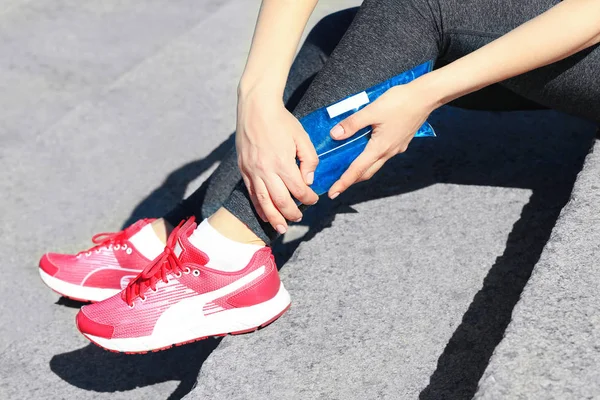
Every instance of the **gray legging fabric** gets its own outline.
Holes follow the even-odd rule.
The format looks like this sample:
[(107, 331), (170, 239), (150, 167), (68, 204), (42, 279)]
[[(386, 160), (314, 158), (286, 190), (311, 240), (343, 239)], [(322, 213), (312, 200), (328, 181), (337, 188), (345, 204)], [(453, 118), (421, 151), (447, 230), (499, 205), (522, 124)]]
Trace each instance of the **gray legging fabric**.
[[(530, 0), (525, 2), (518, 0), (366, 0), (361, 7), (342, 11), (326, 17), (310, 33), (291, 69), (284, 96), (288, 107), (298, 119), (318, 108), (329, 105), (349, 95), (363, 90), (428, 60), (451, 62), (479, 48), (556, 5), (559, 0)], [(502, 82), (502, 86), (525, 98), (547, 107), (588, 118), (600, 122), (600, 80), (597, 75), (600, 70), (600, 46), (595, 46), (557, 63)], [(226, 208), (269, 244), (277, 235), (270, 225), (261, 221), (252, 206), (238, 170), (235, 149), (232, 149), (209, 179), (193, 194), (181, 203), (165, 217), (173, 226), (193, 214), (200, 219), (207, 217), (222, 206)]]

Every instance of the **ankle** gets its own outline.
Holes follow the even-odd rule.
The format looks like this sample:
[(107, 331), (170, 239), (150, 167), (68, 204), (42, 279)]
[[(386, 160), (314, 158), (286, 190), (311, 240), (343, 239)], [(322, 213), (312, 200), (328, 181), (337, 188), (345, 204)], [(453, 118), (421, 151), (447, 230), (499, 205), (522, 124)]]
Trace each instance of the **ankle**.
[(209, 223), (215, 230), (228, 239), (241, 243), (258, 245), (259, 246), (264, 246), (267, 244), (261, 239), (241, 221), (226, 209), (222, 207), (214, 214), (208, 218)]
[(224, 236), (212, 226), (208, 220), (203, 220), (196, 228), (192, 234), (188, 238), (190, 244), (208, 256), (206, 266), (212, 269), (231, 272), (241, 270), (247, 266), (255, 255), (258, 250), (265, 249), (263, 245), (244, 243), (236, 241)]
[(152, 227), (157, 237), (165, 244), (166, 244), (168, 237), (174, 228), (171, 224), (164, 219), (160, 218), (152, 222)]

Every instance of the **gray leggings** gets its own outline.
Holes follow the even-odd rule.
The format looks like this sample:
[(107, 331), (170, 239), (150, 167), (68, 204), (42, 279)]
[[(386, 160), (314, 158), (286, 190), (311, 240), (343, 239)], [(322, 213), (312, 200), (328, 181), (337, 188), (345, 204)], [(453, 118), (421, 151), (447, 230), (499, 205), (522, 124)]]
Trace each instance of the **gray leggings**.
[[(292, 67), (284, 95), (288, 107), (298, 119), (318, 108), (331, 104), (346, 96), (363, 90), (426, 61), (451, 62), (479, 48), (547, 10), (560, 1), (553, 0), (366, 0), (361, 7), (342, 11), (326, 17), (310, 33)], [(596, 46), (554, 64), (505, 81), (501, 85), (522, 97), (543, 106), (584, 117), (600, 122), (600, 47)], [(262, 222), (254, 210), (238, 170), (235, 149), (232, 149), (212, 175), (199, 189), (164, 217), (172, 224), (177, 225), (181, 219), (194, 215), (199, 219), (206, 218), (223, 205), (268, 244), (278, 235), (269, 224)]]

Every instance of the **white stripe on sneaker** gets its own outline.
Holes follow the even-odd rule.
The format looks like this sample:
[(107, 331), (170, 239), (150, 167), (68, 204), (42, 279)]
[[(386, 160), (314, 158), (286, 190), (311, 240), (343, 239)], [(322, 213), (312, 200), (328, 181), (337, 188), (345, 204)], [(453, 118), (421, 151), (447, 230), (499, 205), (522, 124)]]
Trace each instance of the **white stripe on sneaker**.
[(68, 283), (49, 275), (41, 269), (39, 269), (40, 276), (43, 282), (54, 291), (62, 295), (76, 300), (98, 302), (106, 299), (120, 292), (120, 289), (115, 289), (97, 288), (89, 287)]
[[(163, 312), (157, 321), (154, 328), (154, 332), (161, 332), (161, 330), (168, 330), (175, 326), (184, 329), (190, 325), (202, 324), (203, 317), (202, 313), (205, 305), (219, 298), (226, 296), (251, 283), (265, 274), (266, 267), (263, 265), (252, 272), (233, 282), (219, 289), (206, 293), (191, 297), (186, 298), (173, 305)], [(190, 318), (193, 314), (194, 318)]]
[(199, 318), (195, 315), (187, 315), (187, 320), (193, 322), (192, 324), (164, 326), (160, 331), (154, 330), (151, 335), (135, 338), (123, 338), (109, 339), (83, 333), (87, 338), (99, 345), (109, 350), (133, 352), (143, 352), (168, 347), (172, 345), (218, 335), (255, 329), (269, 322), (284, 312), (290, 304), (290, 295), (281, 283), (279, 290), (275, 297), (267, 301), (251, 306), (227, 310), (204, 317)]

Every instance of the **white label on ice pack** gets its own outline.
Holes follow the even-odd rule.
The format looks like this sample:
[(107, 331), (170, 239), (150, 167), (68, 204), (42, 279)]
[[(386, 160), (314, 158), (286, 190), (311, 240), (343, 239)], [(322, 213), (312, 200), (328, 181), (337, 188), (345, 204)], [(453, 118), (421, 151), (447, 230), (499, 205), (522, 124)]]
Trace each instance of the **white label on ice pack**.
[(370, 101), (366, 92), (362, 92), (351, 97), (341, 101), (326, 108), (330, 118), (333, 118), (346, 112), (357, 108), (363, 105), (368, 103)]

